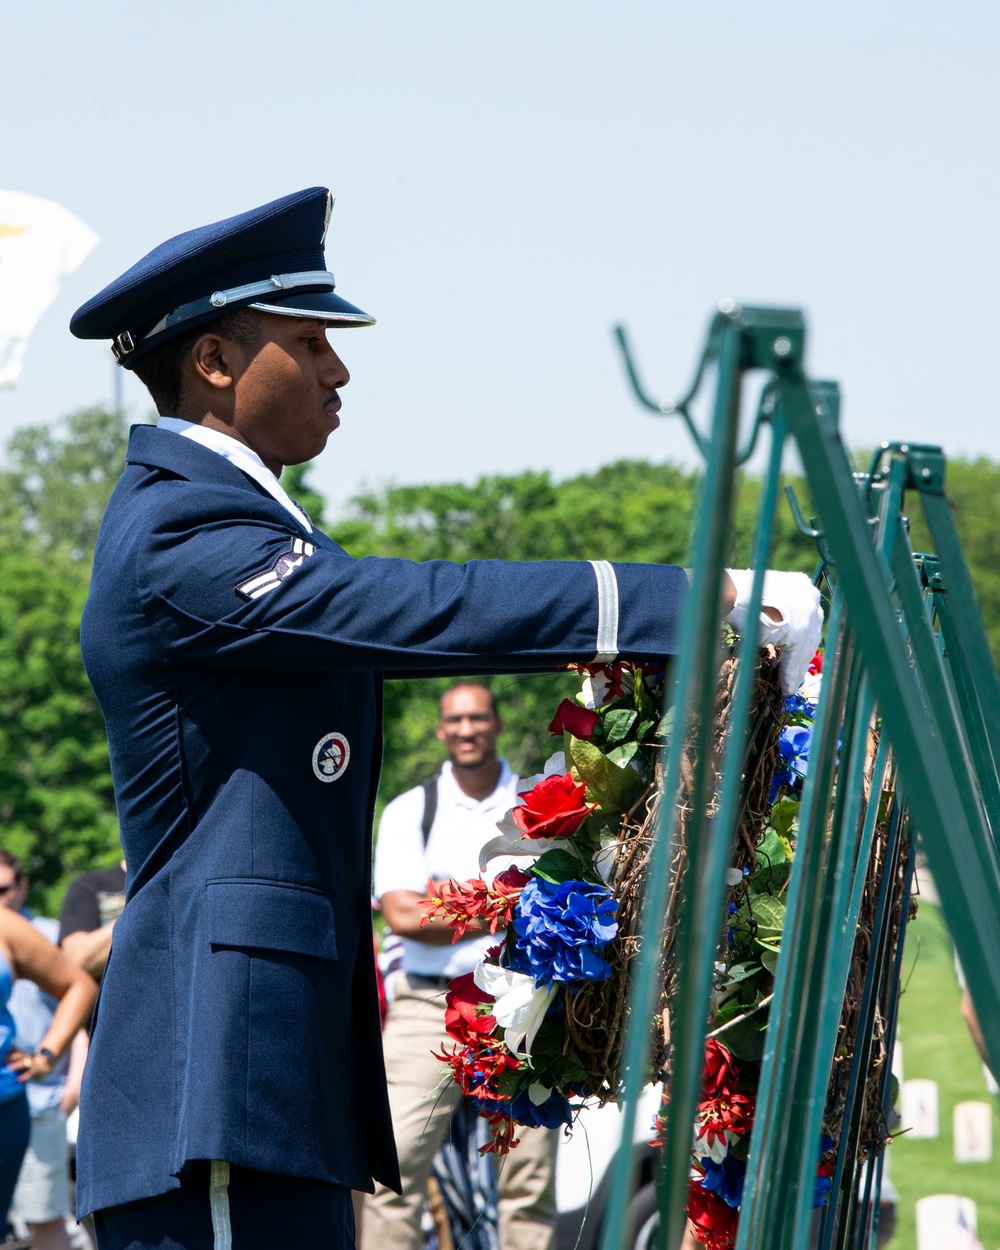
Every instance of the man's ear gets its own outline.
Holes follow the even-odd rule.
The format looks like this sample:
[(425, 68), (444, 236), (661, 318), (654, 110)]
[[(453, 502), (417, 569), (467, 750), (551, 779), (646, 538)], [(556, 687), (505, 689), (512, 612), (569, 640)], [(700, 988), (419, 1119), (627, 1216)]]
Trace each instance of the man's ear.
[(445, 742), (445, 736), (444, 727), (439, 719), (436, 725), (435, 734), (439, 742)]
[(235, 383), (233, 351), (234, 345), (231, 341), (213, 333), (206, 333), (195, 342), (189, 354), (189, 361), (198, 380), (216, 389), (227, 389)]

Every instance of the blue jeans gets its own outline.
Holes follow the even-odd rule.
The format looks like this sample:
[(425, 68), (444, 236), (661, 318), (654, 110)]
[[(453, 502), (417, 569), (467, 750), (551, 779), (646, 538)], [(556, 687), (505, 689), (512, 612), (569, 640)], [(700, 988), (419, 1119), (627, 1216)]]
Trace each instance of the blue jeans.
[(13, 1097), (0, 1103), (0, 1236), (5, 1235), (7, 1214), (30, 1137), (30, 1116), (26, 1095), (23, 1089)]

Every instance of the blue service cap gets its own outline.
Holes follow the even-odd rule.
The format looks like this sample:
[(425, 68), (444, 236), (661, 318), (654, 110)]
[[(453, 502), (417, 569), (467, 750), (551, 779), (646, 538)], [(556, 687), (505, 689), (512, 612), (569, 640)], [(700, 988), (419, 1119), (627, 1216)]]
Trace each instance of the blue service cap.
[(329, 189), (314, 186), (234, 217), (185, 232), (159, 245), (75, 312), (70, 323), (71, 333), (82, 339), (112, 339), (112, 350), (119, 365), (129, 368), (148, 351), (177, 336), (237, 308), (248, 307), (275, 314), (324, 319), (335, 328), (375, 325), (374, 318), (334, 293), (334, 275), (326, 269), (324, 245), (333, 202)]

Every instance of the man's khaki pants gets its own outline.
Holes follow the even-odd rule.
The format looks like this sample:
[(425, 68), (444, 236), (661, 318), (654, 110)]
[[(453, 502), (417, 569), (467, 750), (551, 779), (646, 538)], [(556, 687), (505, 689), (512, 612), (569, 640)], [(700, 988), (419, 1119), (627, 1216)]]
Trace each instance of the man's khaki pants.
[[(461, 1090), (432, 1053), (452, 1043), (444, 1028), (445, 990), (411, 985), (401, 971), (393, 979), (393, 996), (383, 1037), (390, 1104), (403, 1184), (401, 1197), (381, 1186), (365, 1202), (362, 1232), (363, 1250), (420, 1250), (422, 1243), (420, 1224), (433, 1158), (445, 1138), (452, 1117), (462, 1095)], [(553, 1250), (555, 1243), (555, 1156), (559, 1131), (540, 1129), (521, 1129), (519, 1145), (499, 1161), (498, 1202), (501, 1250)]]

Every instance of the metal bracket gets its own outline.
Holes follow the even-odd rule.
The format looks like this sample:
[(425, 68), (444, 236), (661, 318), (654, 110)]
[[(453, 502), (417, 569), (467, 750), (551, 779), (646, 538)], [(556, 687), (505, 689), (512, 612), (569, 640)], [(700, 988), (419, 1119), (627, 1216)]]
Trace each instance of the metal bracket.
[(812, 517), (807, 525), (792, 484), (786, 484), (785, 493), (797, 527), (800, 533), (804, 536), (815, 541), (821, 559), (825, 565), (836, 568), (836, 562), (831, 556), (825, 543), (826, 531), (818, 527), (818, 518)]
[[(613, 330), (633, 392), (643, 406), (660, 416), (677, 416), (682, 419), (699, 453), (707, 461), (711, 453), (711, 442), (695, 426), (689, 407), (699, 391), (706, 369), (718, 356), (725, 331), (735, 327), (740, 335), (740, 370), (762, 369), (771, 371), (776, 377), (801, 371), (804, 356), (805, 324), (801, 311), (769, 308), (742, 308), (731, 300), (722, 300), (710, 324), (707, 339), (692, 382), (686, 393), (677, 400), (654, 400), (643, 386), (624, 325), (615, 325)], [(753, 453), (761, 425), (770, 420), (775, 408), (773, 386), (765, 389), (745, 445), (737, 454), (736, 465), (743, 465)], [(817, 409), (836, 424), (839, 408), (839, 393), (835, 383), (817, 383), (816, 387)]]

